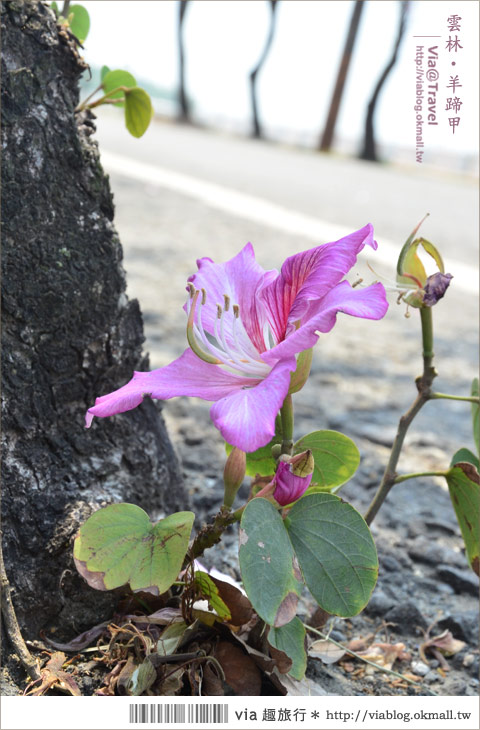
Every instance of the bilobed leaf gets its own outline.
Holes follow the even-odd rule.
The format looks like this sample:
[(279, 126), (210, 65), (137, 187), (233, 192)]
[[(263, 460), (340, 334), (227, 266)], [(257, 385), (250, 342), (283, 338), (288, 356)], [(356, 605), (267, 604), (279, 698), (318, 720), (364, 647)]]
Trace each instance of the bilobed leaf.
[(461, 448), (453, 456), (451, 461), (450, 466), (453, 466), (460, 462), (466, 462), (474, 465), (478, 472), (480, 469), (480, 463), (478, 457), (472, 453), (469, 449), (465, 448)]
[[(131, 88), (136, 87), (136, 80), (128, 71), (116, 69), (118, 70), (108, 71), (102, 77), (102, 87), (105, 94), (112, 92), (119, 87)], [(120, 90), (108, 96), (111, 99), (117, 99), (121, 100), (115, 104), (115, 106), (124, 107), (124, 91)]]
[(202, 571), (195, 571), (195, 582), (203, 598), (207, 599), (210, 607), (212, 609), (216, 612), (220, 619), (230, 621), (231, 619), (231, 614), (228, 607), (220, 596), (220, 591), (208, 574)]
[(89, 14), (85, 7), (78, 5), (73, 5), (69, 7), (68, 15), (70, 28), (72, 32), (80, 42), (82, 45), (87, 37), (90, 26), (90, 21)]
[(245, 590), (255, 610), (262, 619), (271, 626), (279, 627), (289, 622), (295, 616), (297, 603), (302, 587), (301, 575), (284, 523), (277, 510), (270, 502), (262, 498), (254, 498), (247, 505), (242, 516), (240, 528), (240, 541), (239, 555), (240, 569)]
[[(480, 409), (479, 404), (472, 403), (472, 411), (473, 433), (474, 439), (477, 449), (478, 456), (480, 457)], [(479, 397), (479, 379), (475, 378), (472, 383), (471, 394), (474, 397)]]
[(468, 560), (475, 573), (479, 574), (479, 531), (480, 511), (479, 507), (480, 501), (480, 480), (479, 473), (471, 463), (459, 462), (450, 468), (446, 476), (452, 502), (464, 541)]
[(82, 525), (75, 540), (74, 549), (74, 556), (77, 568), (90, 585), (102, 590), (109, 590), (129, 583), (132, 590), (153, 589), (160, 594), (166, 591), (175, 580), (180, 570), (187, 549), (194, 518), (193, 512), (181, 512), (173, 514), (152, 525), (146, 512), (136, 505), (120, 503), (98, 510)]
[(125, 121), (128, 131), (135, 137), (139, 138), (144, 134), (148, 127), (152, 118), (153, 112), (150, 96), (141, 88), (136, 87), (128, 90), (125, 94)]
[(294, 617), (288, 624), (278, 628), (272, 627), (268, 635), (268, 642), (275, 648), (285, 653), (292, 661), (292, 666), (288, 673), (295, 679), (299, 680), (303, 679), (306, 670), (307, 658), (305, 647), (305, 629), (302, 623), (298, 617)]
[(362, 517), (352, 506), (331, 494), (319, 493), (302, 497), (291, 509), (285, 521), (287, 530), (307, 586), (319, 605), (330, 614), (346, 617), (356, 615), (366, 606), (376, 583), (378, 572), (378, 561), (375, 545), (369, 529)]
[(327, 430), (313, 432), (302, 438), (293, 446), (296, 454), (308, 449), (312, 451), (315, 465), (312, 480), (312, 486), (316, 485), (325, 490), (331, 490), (340, 486), (349, 480), (357, 470), (360, 462), (360, 455), (358, 449), (352, 440), (343, 434), (335, 431)]

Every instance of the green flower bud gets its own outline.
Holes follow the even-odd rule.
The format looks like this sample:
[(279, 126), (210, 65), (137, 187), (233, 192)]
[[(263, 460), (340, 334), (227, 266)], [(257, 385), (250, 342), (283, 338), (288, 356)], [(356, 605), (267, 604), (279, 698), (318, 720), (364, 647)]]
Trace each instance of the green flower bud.
[(227, 459), (224, 470), (224, 506), (231, 508), (235, 499), (236, 494), (245, 477), (246, 471), (246, 453), (234, 446)]

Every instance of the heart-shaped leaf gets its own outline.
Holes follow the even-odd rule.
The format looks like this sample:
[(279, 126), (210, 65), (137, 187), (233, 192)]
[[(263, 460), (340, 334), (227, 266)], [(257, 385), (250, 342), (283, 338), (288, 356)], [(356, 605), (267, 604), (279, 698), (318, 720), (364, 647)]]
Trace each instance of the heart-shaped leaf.
[(241, 574), (245, 590), (255, 610), (262, 619), (271, 626), (280, 627), (292, 620), (295, 615), (299, 596), (302, 589), (302, 577), (283, 521), (276, 508), (264, 498), (254, 498), (247, 505), (241, 518), (239, 558)]
[(451, 461), (450, 466), (453, 466), (460, 462), (466, 462), (474, 465), (478, 472), (480, 469), (480, 463), (478, 457), (472, 453), (469, 449), (465, 448), (461, 448), (453, 456)]
[(103, 67), (102, 70), (101, 82), (104, 93), (109, 95), (108, 99), (120, 99), (114, 106), (121, 107), (125, 107), (125, 92), (121, 89), (113, 94), (112, 92), (120, 87), (124, 87), (129, 89), (136, 87), (136, 81), (132, 74), (127, 71), (118, 69), (112, 71), (108, 70), (103, 74), (103, 69), (108, 67)]
[(378, 561), (375, 545), (369, 529), (362, 517), (353, 507), (334, 495), (323, 493), (318, 493), (302, 497), (291, 509), (286, 519), (285, 524), (307, 586), (321, 607), (330, 614), (348, 617), (358, 614), (367, 604), (376, 582), (378, 574)]
[(89, 14), (85, 7), (76, 4), (69, 7), (68, 15), (69, 25), (72, 32), (82, 45), (87, 37), (90, 27), (90, 19)]
[(144, 134), (148, 127), (152, 118), (153, 112), (150, 96), (141, 88), (135, 87), (125, 92), (125, 121), (127, 129), (134, 137), (139, 138)]
[(82, 525), (75, 540), (74, 549), (74, 558), (78, 570), (91, 586), (101, 590), (109, 590), (129, 583), (132, 590), (151, 589), (160, 594), (166, 591), (175, 580), (180, 570), (187, 549), (194, 518), (193, 512), (181, 512), (173, 514), (152, 525), (146, 512), (136, 505), (120, 503), (98, 510)]
[(479, 507), (480, 499), (480, 480), (479, 473), (471, 463), (459, 462), (452, 466), (447, 473), (446, 477), (452, 502), (464, 541), (468, 560), (475, 573), (479, 574), (479, 533), (480, 511)]
[(349, 480), (357, 470), (360, 462), (360, 455), (358, 449), (353, 441), (342, 433), (330, 430), (322, 430), (313, 432), (302, 438), (295, 444), (294, 449), (295, 453), (299, 453), (308, 449), (312, 451), (315, 465), (312, 480), (312, 485), (316, 485), (326, 490), (331, 490), (340, 486)]
[(305, 629), (302, 623), (298, 617), (294, 617), (289, 623), (278, 628), (272, 627), (269, 632), (268, 637), (268, 641), (270, 645), (279, 650), (284, 652), (292, 661), (292, 666), (288, 673), (295, 679), (300, 680), (304, 678), (307, 662), (307, 657), (305, 649)]

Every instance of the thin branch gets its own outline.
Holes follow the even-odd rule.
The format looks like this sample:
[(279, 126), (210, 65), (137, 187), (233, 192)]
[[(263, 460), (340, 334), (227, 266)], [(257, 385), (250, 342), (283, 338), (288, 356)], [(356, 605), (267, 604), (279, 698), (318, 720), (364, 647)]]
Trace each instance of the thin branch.
[(429, 306), (419, 309), (422, 329), (423, 373), (416, 381), (418, 395), (411, 407), (400, 419), (396, 435), (392, 447), (391, 453), (379, 487), (364, 517), (365, 521), (370, 525), (397, 479), (396, 469), (407, 431), (414, 418), (429, 399), (431, 394), (431, 387), (433, 380), (436, 376), (436, 372), (433, 366), (433, 333), (432, 310)]
[(382, 666), (371, 661), (341, 644), (315, 628), (303, 623), (305, 629), (314, 633), (342, 649), (347, 653), (380, 671), (394, 676), (408, 683), (418, 687), (424, 690), (429, 694), (435, 696), (439, 695), (427, 687), (410, 679), (404, 675), (393, 670)]
[(32, 656), (29, 651), (22, 636), (11, 598), (11, 588), (6, 573), (3, 558), (2, 548), (0, 543), (0, 567), (1, 597), (2, 601), (1, 610), (7, 635), (23, 666), (30, 676), (34, 681), (42, 679), (38, 663)]

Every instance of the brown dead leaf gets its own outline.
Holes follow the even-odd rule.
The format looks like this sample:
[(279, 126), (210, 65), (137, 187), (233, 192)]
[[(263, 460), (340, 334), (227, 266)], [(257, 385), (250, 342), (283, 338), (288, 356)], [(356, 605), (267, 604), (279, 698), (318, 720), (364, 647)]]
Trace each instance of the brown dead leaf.
[(41, 677), (28, 685), (24, 693), (25, 695), (40, 696), (45, 695), (48, 690), (53, 688), (61, 690), (74, 696), (81, 696), (81, 692), (72, 675), (66, 672), (61, 669), (66, 660), (66, 655), (62, 652), (55, 652), (50, 658), (43, 669), (40, 671)]
[(205, 663), (203, 671), (202, 695), (207, 696), (224, 696), (224, 687), (222, 679), (219, 676), (214, 666), (210, 663)]
[(214, 655), (221, 665), (224, 672), (226, 681), (234, 690), (239, 696), (257, 696), (260, 694), (261, 682), (261, 675), (259, 670), (252, 658), (243, 652), (241, 648), (227, 641), (221, 641), (217, 646)]
[(466, 646), (465, 642), (455, 639), (449, 630), (445, 630), (444, 632), (424, 642), (419, 648), (419, 654), (424, 663), (428, 665), (428, 660), (425, 653), (429, 650), (439, 662), (444, 671), (449, 671), (450, 667), (444, 656), (451, 656), (461, 651)]
[(325, 664), (332, 664), (337, 662), (345, 655), (346, 650), (337, 646), (330, 641), (326, 640), (317, 640), (312, 643), (309, 648), (308, 651), (309, 656), (320, 659)]
[(210, 575), (211, 579), (218, 588), (220, 597), (227, 606), (231, 614), (231, 619), (229, 623), (235, 626), (242, 626), (251, 620), (253, 613), (253, 608), (248, 598), (240, 590), (230, 583), (221, 580)]

